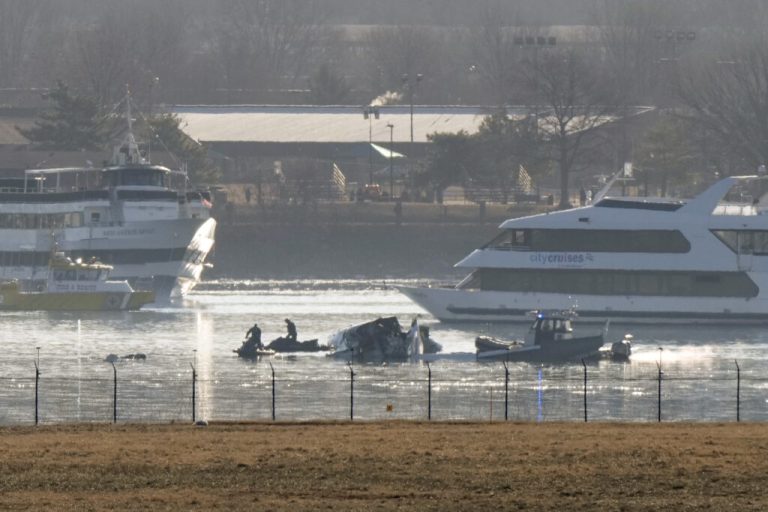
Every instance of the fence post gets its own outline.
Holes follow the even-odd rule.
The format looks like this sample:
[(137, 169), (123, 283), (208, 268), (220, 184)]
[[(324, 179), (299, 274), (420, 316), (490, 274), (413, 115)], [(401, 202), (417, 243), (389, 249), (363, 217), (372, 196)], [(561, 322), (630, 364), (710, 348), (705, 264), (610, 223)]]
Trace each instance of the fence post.
[(275, 422), (276, 420), (276, 391), (275, 372), (272, 363), (269, 363), (271, 370), (271, 379), (272, 397), (271, 395), (272, 401), (272, 421)]
[(505, 376), (505, 410), (504, 415), (505, 421), (508, 421), (508, 400), (509, 378), (509, 371), (506, 362), (504, 362)]
[(190, 363), (192, 370), (192, 422), (196, 424), (196, 369), (194, 365)]
[(115, 363), (111, 362), (113, 369), (113, 423), (117, 423), (117, 373)]
[(661, 412), (662, 398), (662, 377), (663, 373), (662, 368), (660, 363), (657, 363), (658, 371), (658, 402), (657, 406), (658, 410), (657, 418), (658, 422), (661, 422), (662, 410)]
[(428, 420), (432, 420), (432, 392), (431, 394), (432, 373), (430, 364), (427, 361), (428, 375)]
[(355, 374), (353, 368), (351, 364), (349, 364), (350, 376), (350, 421), (354, 421), (354, 380)]
[(35, 412), (34, 416), (35, 420), (35, 426), (37, 426), (39, 422), (39, 381), (40, 377), (39, 364), (36, 360), (35, 363)]
[(587, 396), (588, 380), (587, 367), (583, 358), (582, 363), (584, 371), (584, 387), (583, 391), (584, 413), (584, 421), (588, 423), (588, 409)]
[(737, 380), (736, 401), (736, 421), (740, 423), (740, 368), (737, 360), (734, 360), (736, 366), (737, 372)]

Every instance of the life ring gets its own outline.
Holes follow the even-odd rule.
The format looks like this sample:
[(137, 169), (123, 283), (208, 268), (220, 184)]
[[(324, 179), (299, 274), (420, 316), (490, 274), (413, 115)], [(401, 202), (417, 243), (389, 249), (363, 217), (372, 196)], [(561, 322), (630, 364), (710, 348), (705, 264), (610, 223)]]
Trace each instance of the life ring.
[(106, 305), (107, 309), (119, 309), (121, 305), (122, 301), (121, 300), (118, 296), (114, 295), (111, 295), (107, 297), (106, 301)]

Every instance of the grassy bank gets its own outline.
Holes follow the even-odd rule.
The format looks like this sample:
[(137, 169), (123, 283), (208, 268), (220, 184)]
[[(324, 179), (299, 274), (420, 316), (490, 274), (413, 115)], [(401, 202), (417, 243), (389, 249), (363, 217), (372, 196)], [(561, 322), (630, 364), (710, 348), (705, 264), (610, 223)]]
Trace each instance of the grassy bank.
[(570, 510), (765, 510), (768, 505), (766, 494), (768, 431), (762, 424), (464, 424), (391, 422), (355, 424), (283, 424), (213, 425), (205, 427), (156, 425), (82, 426), (0, 429), (0, 449), (4, 455), (0, 470), (0, 510), (321, 510)]

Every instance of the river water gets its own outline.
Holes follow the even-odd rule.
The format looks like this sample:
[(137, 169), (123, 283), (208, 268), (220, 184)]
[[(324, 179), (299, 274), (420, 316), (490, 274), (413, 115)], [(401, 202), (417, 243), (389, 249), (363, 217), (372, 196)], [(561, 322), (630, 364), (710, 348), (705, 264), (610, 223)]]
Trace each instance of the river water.
[[(442, 324), (392, 288), (393, 282), (353, 280), (349, 281), (222, 281), (205, 283), (178, 307), (115, 313), (4, 312), (0, 383), (0, 424), (27, 424), (35, 422), (50, 423), (117, 420), (121, 422), (215, 420), (276, 420), (395, 419), (447, 419), (544, 421), (584, 419), (584, 368), (581, 363), (541, 367), (524, 363), (508, 365), (508, 379), (503, 365), (474, 362), (474, 339), (479, 333), (514, 339), (522, 338), (528, 326), (511, 324)], [(768, 332), (762, 327), (613, 325), (609, 337), (618, 341), (627, 331), (634, 335), (632, 362), (626, 364), (600, 360), (586, 366), (588, 419), (639, 421), (714, 421), (768, 420)], [(405, 326), (417, 315), (431, 327), (432, 337), (443, 345), (443, 353), (429, 364), (354, 365), (315, 354), (251, 361), (239, 360), (232, 351), (240, 345), (249, 326), (258, 321), (265, 343), (285, 332), (284, 317), (295, 321), (301, 339), (318, 338), (322, 344), (337, 330), (383, 316), (397, 316)], [(126, 355), (146, 353), (146, 361), (124, 360), (112, 365), (104, 360), (108, 354)], [(600, 330), (595, 325), (575, 325), (578, 333)], [(35, 377), (35, 364), (39, 367), (39, 381)]]

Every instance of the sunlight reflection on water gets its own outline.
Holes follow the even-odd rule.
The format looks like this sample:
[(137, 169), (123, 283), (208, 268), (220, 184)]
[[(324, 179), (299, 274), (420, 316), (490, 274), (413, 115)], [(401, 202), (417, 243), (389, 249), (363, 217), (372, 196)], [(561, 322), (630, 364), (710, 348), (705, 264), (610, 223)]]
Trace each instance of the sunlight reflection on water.
[[(261, 325), (264, 342), (283, 335), (287, 316), (297, 324), (300, 339), (318, 338), (323, 343), (337, 330), (383, 316), (397, 316), (404, 326), (417, 314), (431, 327), (432, 337), (442, 344), (445, 352), (431, 363), (435, 419), (487, 419), (489, 413), (502, 418), (506, 407), (499, 402), (508, 396), (507, 410), (511, 417), (526, 421), (562, 419), (579, 420), (583, 400), (583, 370), (581, 363), (553, 366), (510, 365), (510, 385), (504, 392), (504, 366), (474, 362), (474, 338), (480, 334), (520, 340), (529, 327), (521, 324), (439, 323), (395, 290), (377, 281), (347, 281), (334, 287), (332, 281), (208, 283), (185, 300), (183, 307), (150, 309), (136, 312), (73, 313), (5, 312), (0, 397), (0, 423), (28, 423), (32, 417), (35, 347), (40, 349), (42, 421), (106, 421), (111, 418), (113, 368), (103, 360), (107, 354), (147, 353), (147, 361), (127, 361), (116, 364), (119, 376), (119, 416), (122, 421), (165, 421), (187, 419), (191, 416), (191, 367), (197, 368), (197, 416), (212, 419), (269, 419), (271, 415), (271, 370), (267, 361), (240, 361), (233, 353), (254, 321)], [(727, 420), (732, 417), (737, 362), (741, 366), (743, 418), (766, 420), (765, 401), (768, 335), (761, 327), (611, 325), (609, 337), (616, 341), (629, 331), (634, 335), (632, 363), (623, 365), (604, 361), (589, 364), (589, 391), (595, 419), (653, 420), (660, 357), (664, 373), (663, 394), (669, 419)], [(274, 357), (271, 361), (277, 375), (278, 419), (345, 419), (349, 414), (350, 371), (345, 362), (328, 359), (320, 353), (292, 357)], [(393, 364), (385, 366), (357, 366), (354, 392), (359, 401), (355, 410), (363, 419), (426, 418), (428, 370), (424, 365)], [(575, 323), (577, 332), (595, 331), (595, 326)]]

